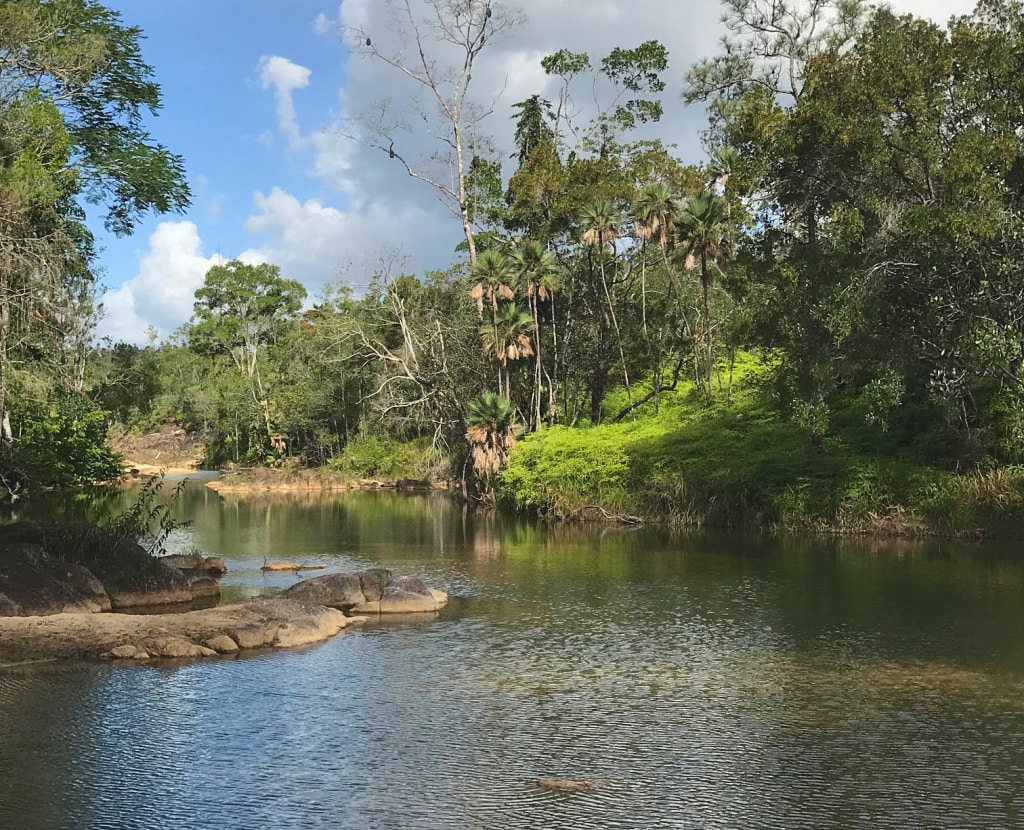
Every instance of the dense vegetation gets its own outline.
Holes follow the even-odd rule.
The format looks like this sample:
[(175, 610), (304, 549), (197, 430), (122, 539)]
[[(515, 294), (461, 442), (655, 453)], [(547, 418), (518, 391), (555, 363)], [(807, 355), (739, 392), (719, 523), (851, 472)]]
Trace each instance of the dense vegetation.
[[(365, 295), (336, 286), (314, 300), (276, 268), (231, 262), (212, 269), (196, 298), (195, 317), (168, 342), (144, 347), (116, 343), (92, 351), (72, 395), (123, 429), (148, 430), (170, 420), (205, 436), (209, 463), (277, 463), (286, 457), (356, 475), (466, 478), (476, 496), (563, 515), (592, 512), (727, 524), (958, 529), (1010, 514), (1024, 498), (1017, 465), (1024, 461), (1024, 290), (1024, 12), (1011, 0), (983, 0), (974, 13), (940, 25), (847, 0), (791, 5), (757, 0), (725, 0), (728, 41), (723, 53), (686, 71), (686, 103), (707, 105), (706, 165), (685, 165), (656, 134), (664, 109), (685, 103), (663, 99), (669, 54), (656, 40), (595, 58), (563, 49), (541, 61), (559, 91), (554, 103), (536, 94), (516, 104), (513, 160), (463, 153), (486, 120), (459, 121), (460, 106), (442, 111), (455, 155), (447, 192), (467, 239), (449, 270), (415, 277), (384, 261)], [(29, 459), (33, 425), (62, 417), (51, 387), (73, 375), (27, 325), (18, 340), (0, 338), (0, 356), (22, 438), (5, 441), (10, 453)], [(469, 63), (485, 60), (489, 27), (516, 24), (503, 3), (479, 1), (457, 22)], [(45, 87), (1, 104), (5, 136), (27, 108), (42, 106), (68, 144), (81, 141), (73, 107), (45, 108)], [(184, 204), (174, 158), (153, 149), (164, 165), (162, 194), (143, 187), (128, 207), (167, 209)], [(75, 221), (77, 174), (39, 197)], [(89, 153), (68, 152), (36, 163), (74, 173)], [(417, 174), (387, 135), (369, 130), (363, 137)], [(602, 101), (584, 124), (577, 121), (576, 91)], [(37, 279), (32, 266), (0, 265), (8, 281)], [(60, 290), (81, 284), (79, 271), (67, 269)], [(5, 150), (3, 176), (15, 175), (17, 157)], [(365, 38), (367, 58), (391, 61)], [(83, 167), (78, 173), (110, 178), (112, 170)], [(100, 12), (86, 2), (51, 4)], [(37, 319), (12, 301), (18, 320)]]

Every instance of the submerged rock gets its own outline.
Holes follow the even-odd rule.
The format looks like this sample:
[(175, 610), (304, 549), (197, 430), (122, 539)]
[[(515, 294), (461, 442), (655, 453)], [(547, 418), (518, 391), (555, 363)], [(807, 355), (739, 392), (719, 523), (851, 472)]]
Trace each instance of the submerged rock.
[(587, 791), (596, 789), (596, 783), (590, 779), (570, 779), (547, 777), (537, 779), (537, 786), (542, 789), (567, 793)]

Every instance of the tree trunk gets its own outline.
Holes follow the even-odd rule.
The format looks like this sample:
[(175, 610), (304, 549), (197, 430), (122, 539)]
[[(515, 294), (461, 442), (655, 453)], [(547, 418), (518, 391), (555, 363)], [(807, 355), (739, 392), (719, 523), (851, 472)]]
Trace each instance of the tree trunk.
[(542, 395), (541, 390), (542, 381), (541, 362), (541, 349), (538, 306), (536, 292), (530, 298), (534, 322), (535, 358), (535, 389), (534, 430), (539, 431), (542, 423), (541, 400)]
[(600, 423), (601, 419), (603, 399), (604, 399), (608, 375), (608, 362), (603, 359), (599, 359), (595, 366), (591, 386), (591, 395), (590, 414), (591, 424), (596, 426)]

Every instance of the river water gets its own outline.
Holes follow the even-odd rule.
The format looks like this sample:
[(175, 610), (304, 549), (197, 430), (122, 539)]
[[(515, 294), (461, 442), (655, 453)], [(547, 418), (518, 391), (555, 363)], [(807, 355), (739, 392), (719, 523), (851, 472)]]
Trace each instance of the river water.
[[(1007, 828), (1024, 826), (1024, 557), (1010, 547), (720, 536), (672, 537), (654, 530), (548, 525), (494, 514), (474, 515), (442, 497), (367, 493), (222, 499), (199, 484), (188, 485), (178, 510), (194, 524), (171, 538), (174, 550), (195, 545), (226, 560), (225, 594), (232, 598), (277, 590), (303, 577), (261, 573), (264, 559), (285, 558), (347, 571), (382, 565), (451, 592), (452, 603), (436, 618), (376, 623), (307, 649), (171, 666), (56, 665), (0, 671), (0, 829), (104, 828), (574, 828)], [(540, 776), (592, 778), (592, 792), (561, 795), (536, 788)], [(59, 515), (77, 507), (51, 504), (21, 509)], [(110, 509), (120, 497), (110, 494), (90, 509)]]

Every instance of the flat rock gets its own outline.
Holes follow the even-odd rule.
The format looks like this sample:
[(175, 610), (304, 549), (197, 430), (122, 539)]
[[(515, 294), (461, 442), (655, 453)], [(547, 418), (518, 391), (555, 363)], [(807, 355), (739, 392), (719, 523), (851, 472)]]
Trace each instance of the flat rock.
[(0, 617), (0, 664), (41, 659), (94, 659), (105, 655), (113, 656), (113, 650), (127, 645), (161, 658), (190, 658), (211, 656), (218, 651), (212, 644), (222, 636), (230, 639), (240, 648), (285, 647), (305, 645), (324, 640), (361, 621), (346, 616), (338, 610), (281, 598), (255, 600), (184, 613), (143, 615), (65, 613), (42, 617)]
[(430, 589), (425, 589), (425, 593), (414, 593), (389, 584), (383, 591), (380, 600), (368, 601), (353, 607), (351, 611), (357, 614), (391, 614), (432, 613), (438, 611), (447, 601), (447, 594), (440, 591), (434, 592)]
[(227, 572), (226, 565), (220, 557), (205, 557), (198, 555), (185, 555), (176, 554), (159, 557), (159, 561), (183, 571), (198, 571), (214, 576), (220, 576)]

